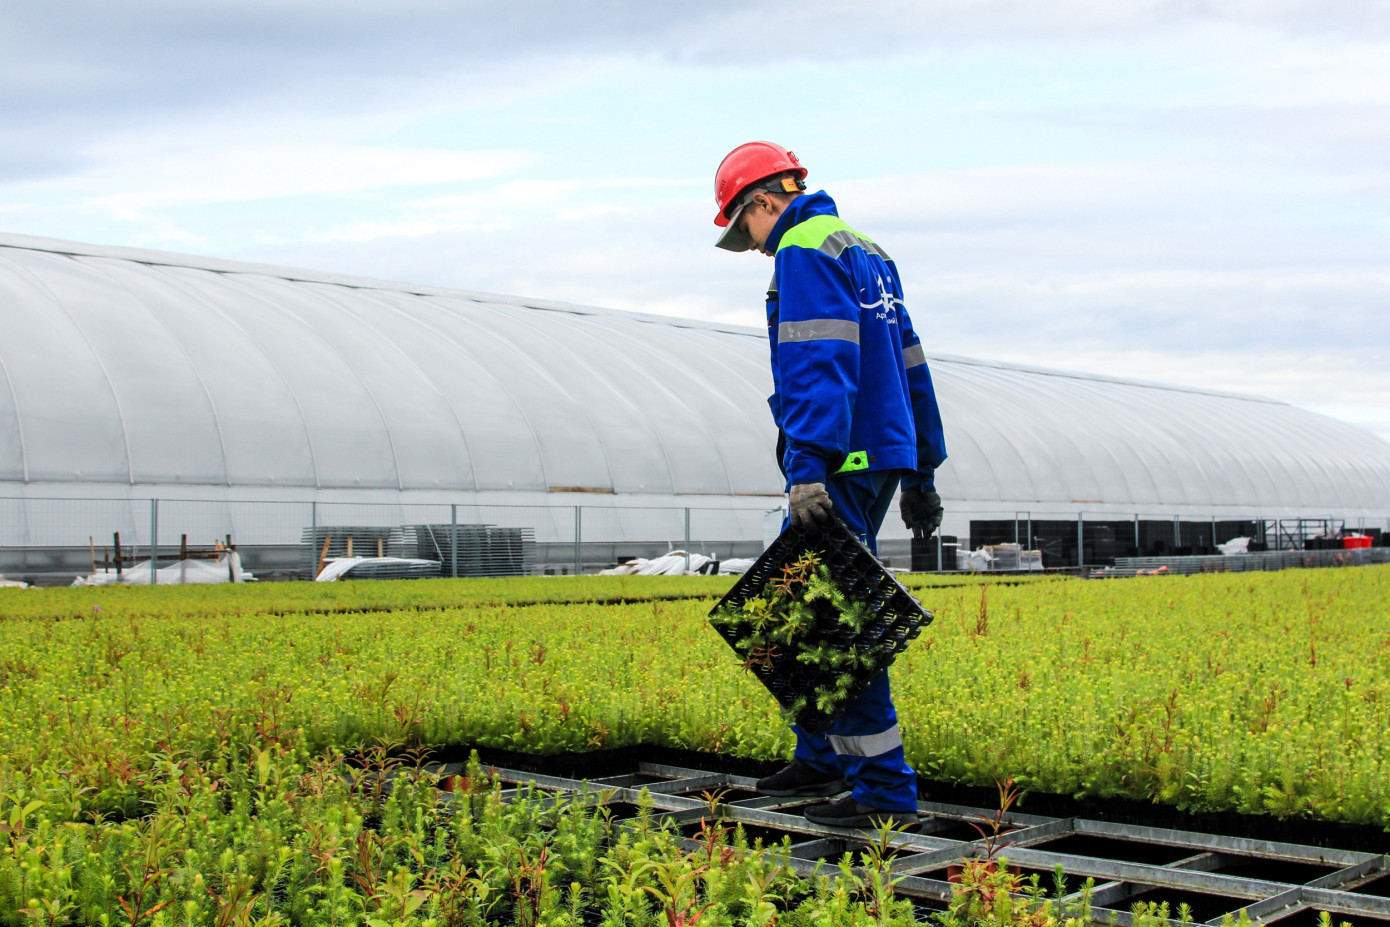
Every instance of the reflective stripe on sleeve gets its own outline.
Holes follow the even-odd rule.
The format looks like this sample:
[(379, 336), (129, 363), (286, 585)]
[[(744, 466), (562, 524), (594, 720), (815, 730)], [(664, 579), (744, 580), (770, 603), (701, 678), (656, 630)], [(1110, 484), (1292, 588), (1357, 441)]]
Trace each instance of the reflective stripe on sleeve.
[(780, 323), (778, 327), (778, 344), (825, 340), (844, 340), (859, 345), (859, 322), (831, 319), (819, 319), (809, 321)]
[(898, 725), (894, 724), (891, 728), (878, 734), (855, 736), (828, 735), (827, 738), (836, 754), (846, 756), (876, 757), (903, 745)]
[(905, 368), (909, 369), (926, 363), (926, 358), (923, 347), (920, 344), (904, 349), (903, 356), (905, 364)]

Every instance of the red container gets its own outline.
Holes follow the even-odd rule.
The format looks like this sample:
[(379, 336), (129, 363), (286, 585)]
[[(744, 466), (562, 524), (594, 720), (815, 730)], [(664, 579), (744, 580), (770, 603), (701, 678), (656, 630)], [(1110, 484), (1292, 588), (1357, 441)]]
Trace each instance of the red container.
[(1370, 548), (1372, 545), (1373, 538), (1366, 536), (1347, 536), (1342, 539), (1344, 549), (1351, 549)]

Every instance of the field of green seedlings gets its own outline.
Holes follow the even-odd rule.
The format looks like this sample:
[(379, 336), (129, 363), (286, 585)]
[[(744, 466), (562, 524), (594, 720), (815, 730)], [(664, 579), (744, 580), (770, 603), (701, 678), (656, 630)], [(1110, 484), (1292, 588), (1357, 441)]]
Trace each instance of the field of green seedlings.
[[(619, 923), (668, 923), (680, 907), (654, 867), (631, 862), (659, 851), (616, 834), (602, 816), (575, 810), (543, 836), (526, 837), (525, 810), (497, 808), (475, 795), (476, 812), (444, 818), (428, 780), (384, 797), (341, 778), (340, 758), (379, 746), (488, 745), (542, 753), (648, 743), (762, 758), (789, 756), (792, 741), (771, 700), (705, 622), (729, 578), (620, 577), (64, 590), (0, 591), (0, 924), (399, 923), (562, 922), (581, 908)], [(1150, 799), (1190, 809), (1221, 809), (1390, 825), (1390, 567), (1102, 581), (1044, 579), (1018, 584), (924, 580), (917, 593), (938, 617), (891, 671), (909, 760), (928, 778), (984, 785), (1005, 774), (1041, 791)], [(803, 884), (776, 867), (733, 874), (739, 889), (704, 885), (721, 870), (689, 861), (689, 891), (723, 899), (702, 924), (756, 922), (778, 912), (782, 923), (866, 923), (880, 913), (870, 892)]]

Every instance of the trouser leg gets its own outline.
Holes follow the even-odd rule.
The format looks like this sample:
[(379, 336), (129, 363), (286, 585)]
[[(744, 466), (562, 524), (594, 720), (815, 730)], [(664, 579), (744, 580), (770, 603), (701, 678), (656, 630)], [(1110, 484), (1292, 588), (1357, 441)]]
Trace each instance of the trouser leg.
[[(851, 784), (856, 801), (884, 810), (916, 810), (916, 776), (906, 763), (886, 670), (849, 704), (825, 734), (814, 734), (793, 726), (797, 737), (796, 756), (823, 773), (838, 772)], [(873, 472), (829, 478), (827, 486), (836, 515), (876, 554), (876, 537), (898, 484), (897, 475)]]
[(852, 787), (854, 799), (862, 803), (879, 809), (899, 811), (916, 810), (916, 775), (905, 759), (904, 749), (891, 696), (888, 673), (885, 669), (846, 709), (827, 732), (827, 740), (837, 756), (840, 773)]
[(796, 758), (804, 761), (818, 772), (828, 775), (841, 775), (839, 759), (828, 738), (823, 734), (816, 734), (805, 731), (798, 725), (793, 725), (793, 731), (796, 735), (797, 740), (794, 754)]

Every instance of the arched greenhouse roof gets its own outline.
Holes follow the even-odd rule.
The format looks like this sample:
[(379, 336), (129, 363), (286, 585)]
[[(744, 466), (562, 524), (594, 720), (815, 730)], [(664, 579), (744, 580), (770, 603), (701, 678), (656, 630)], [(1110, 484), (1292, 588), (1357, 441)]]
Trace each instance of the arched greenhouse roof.
[[(508, 297), (17, 236), (0, 238), (0, 484), (260, 488), (525, 495), (579, 492), (632, 496), (776, 496), (782, 490), (765, 398), (770, 389), (765, 334), (758, 330)], [(1334, 512), (1390, 510), (1390, 445), (1355, 427), (1272, 400), (929, 354), (945, 421), (950, 458), (939, 481), (946, 497), (1002, 507), (1097, 505), (1124, 511), (1164, 507)]]

